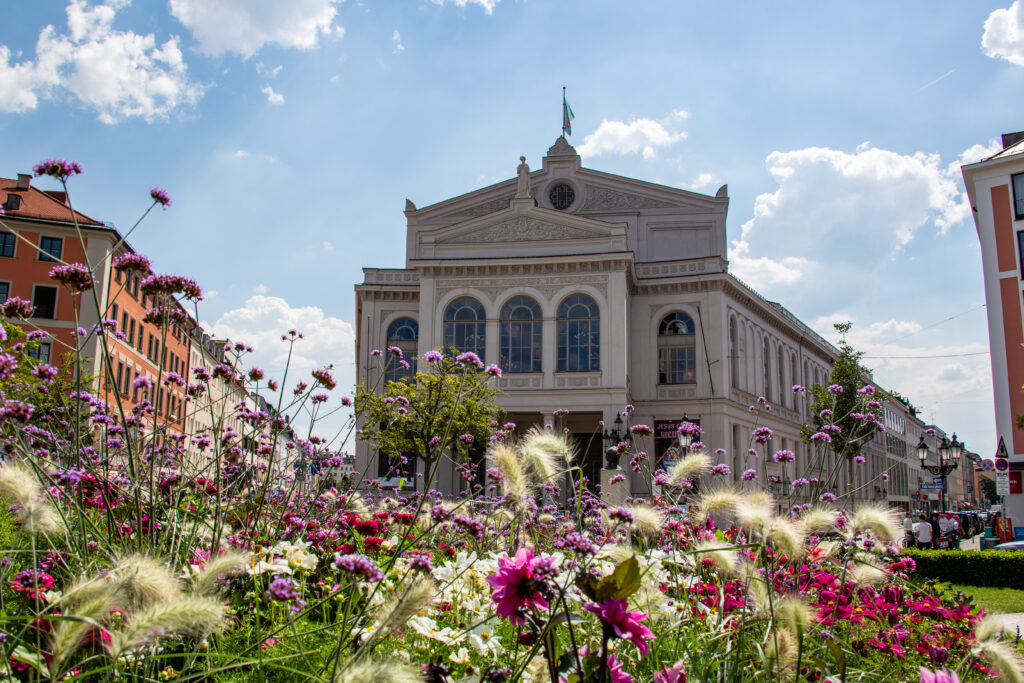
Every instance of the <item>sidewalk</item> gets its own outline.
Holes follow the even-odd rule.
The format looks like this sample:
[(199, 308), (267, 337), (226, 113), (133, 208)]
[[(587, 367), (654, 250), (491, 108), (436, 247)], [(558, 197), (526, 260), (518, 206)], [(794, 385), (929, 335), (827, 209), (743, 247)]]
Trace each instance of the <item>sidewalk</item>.
[(1024, 613), (1014, 613), (991, 615), (999, 619), (1007, 633), (1008, 636), (1013, 636), (1018, 633), (1024, 636)]

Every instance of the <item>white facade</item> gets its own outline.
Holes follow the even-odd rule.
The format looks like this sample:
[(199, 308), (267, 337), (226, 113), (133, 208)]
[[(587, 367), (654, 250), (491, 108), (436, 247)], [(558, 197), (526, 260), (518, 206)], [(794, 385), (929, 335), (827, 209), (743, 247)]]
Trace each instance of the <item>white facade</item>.
[[(599, 465), (602, 422), (609, 427), (628, 403), (636, 408), (629, 422), (653, 426), (659, 421), (699, 420), (709, 448), (729, 451), (717, 460), (729, 465), (735, 477), (752, 464), (746, 459), (753, 428), (763, 424), (775, 430), (771, 450), (794, 450), (797, 462), (785, 467), (772, 463), (768, 471), (785, 481), (806, 475), (807, 456), (798, 432), (808, 410), (804, 395), (794, 395), (790, 387), (825, 382), (838, 351), (778, 304), (766, 300), (727, 272), (727, 187), (709, 196), (587, 169), (565, 138), (559, 138), (544, 158), (541, 170), (420, 209), (408, 201), (405, 269), (364, 269), (364, 282), (357, 286), (357, 354), (360, 381), (376, 384), (370, 351), (402, 343), (418, 354), (447, 347), (454, 337), (478, 344), (479, 334), (461, 338), (445, 315), (479, 316), (481, 358), (502, 367), (500, 404), (521, 428), (555, 423), (554, 410), (570, 410), (557, 424), (567, 427), (587, 449), (593, 473)], [(367, 443), (358, 443), (356, 471), (376, 472)], [(538, 333), (540, 338), (536, 356), (512, 342)], [(759, 417), (748, 409), (763, 395), (773, 408)], [(459, 489), (453, 472), (447, 472), (437, 488)], [(632, 477), (632, 492), (647, 493), (642, 477)], [(598, 315), (574, 319), (591, 301)], [(415, 326), (419, 331), (414, 341), (399, 338)], [(525, 327), (509, 315), (533, 316)], [(640, 446), (655, 451), (650, 437)], [(599, 358), (587, 352), (593, 340)], [(595, 328), (596, 340), (585, 332)]]

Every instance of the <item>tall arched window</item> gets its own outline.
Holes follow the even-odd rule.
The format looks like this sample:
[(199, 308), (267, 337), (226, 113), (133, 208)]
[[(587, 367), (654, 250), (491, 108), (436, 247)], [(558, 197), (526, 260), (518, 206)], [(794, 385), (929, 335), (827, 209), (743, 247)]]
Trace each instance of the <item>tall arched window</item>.
[(660, 323), (658, 334), (659, 368), (659, 384), (684, 384), (695, 383), (696, 379), (695, 370), (696, 366), (695, 349), (695, 327), (691, 318), (684, 313), (677, 312), (666, 316)]
[(509, 300), (501, 310), (501, 339), (499, 365), (505, 372), (542, 372), (542, 317), (540, 308), (536, 301), (527, 296), (516, 296)]
[(788, 402), (785, 384), (785, 361), (784, 352), (781, 344), (777, 349), (777, 359), (776, 357), (778, 383), (777, 388), (779, 405), (788, 406)]
[(453, 347), (462, 352), (475, 352), (482, 360), (485, 352), (486, 324), (486, 318), (483, 306), (476, 300), (470, 297), (460, 297), (450, 303), (445, 311), (444, 320), (444, 344), (446, 348)]
[(764, 391), (763, 396), (770, 401), (771, 395), (771, 359), (770, 344), (766, 335), (763, 339), (762, 361), (763, 359)]
[(403, 358), (409, 367), (404, 367), (397, 358), (388, 354), (388, 363), (386, 371), (386, 380), (391, 381), (398, 381), (403, 378), (415, 376), (415, 355), (417, 351), (418, 333), (418, 322), (409, 318), (402, 318), (395, 321), (389, 326), (387, 336), (387, 346), (399, 348), (403, 354)]
[(740, 388), (739, 379), (739, 351), (737, 327), (735, 318), (730, 318), (729, 325), (729, 340), (730, 346), (729, 350), (730, 362), (731, 386), (735, 388)]
[(599, 351), (600, 337), (600, 314), (596, 302), (588, 296), (581, 294), (575, 294), (566, 298), (561, 304), (558, 310), (557, 331), (558, 336), (557, 367), (558, 372), (575, 372), (598, 371), (600, 367), (600, 355)]

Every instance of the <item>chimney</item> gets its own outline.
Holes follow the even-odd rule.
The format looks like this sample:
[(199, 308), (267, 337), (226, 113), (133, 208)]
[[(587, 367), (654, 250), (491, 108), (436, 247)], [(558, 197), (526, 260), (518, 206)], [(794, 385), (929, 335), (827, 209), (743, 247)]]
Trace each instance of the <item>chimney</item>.
[(1014, 145), (1024, 139), (1024, 131), (1019, 132), (1002, 134), (1002, 145), (1004, 149)]
[(27, 174), (19, 173), (17, 178), (16, 185), (16, 189), (24, 191), (30, 189), (31, 181), (31, 175)]

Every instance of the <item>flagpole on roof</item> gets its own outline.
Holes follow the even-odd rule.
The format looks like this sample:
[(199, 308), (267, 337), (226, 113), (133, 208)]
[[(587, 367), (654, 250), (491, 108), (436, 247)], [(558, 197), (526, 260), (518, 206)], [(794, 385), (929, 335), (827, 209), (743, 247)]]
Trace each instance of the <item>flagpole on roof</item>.
[(566, 97), (566, 87), (563, 85), (563, 124), (562, 129), (563, 133), (563, 137), (572, 134), (571, 127), (571, 121), (574, 117), (571, 107), (568, 105)]

